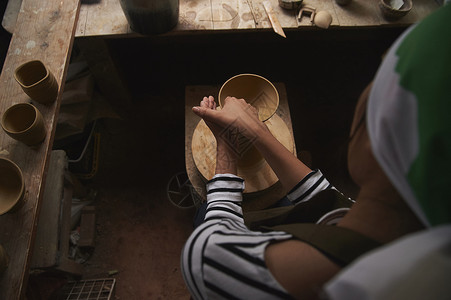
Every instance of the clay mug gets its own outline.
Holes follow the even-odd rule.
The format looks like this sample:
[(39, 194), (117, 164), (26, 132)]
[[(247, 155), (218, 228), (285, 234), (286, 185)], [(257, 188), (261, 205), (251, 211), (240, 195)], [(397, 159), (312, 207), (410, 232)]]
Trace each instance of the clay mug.
[(178, 24), (179, 16), (179, 0), (119, 0), (120, 4), (126, 18), (132, 30), (141, 34), (160, 34), (171, 30)]
[(11, 137), (29, 146), (32, 146), (38, 144), (44, 140), (46, 135), (46, 129), (44, 120), (42, 115), (36, 107), (28, 103), (20, 103), (10, 107), (6, 110), (1, 119), (1, 125), (4, 131)]
[(0, 157), (0, 215), (2, 215), (21, 206), (23, 204), (25, 187), (24, 181), (21, 169), (12, 161), (4, 157)]
[(58, 92), (58, 84), (54, 76), (46, 66), (40, 60), (33, 60), (20, 65), (15, 71), (14, 76), (16, 80), (27, 95), (33, 100), (42, 104), (50, 104), (56, 100)]
[(5, 271), (8, 265), (8, 257), (6, 252), (0, 243), (0, 275)]

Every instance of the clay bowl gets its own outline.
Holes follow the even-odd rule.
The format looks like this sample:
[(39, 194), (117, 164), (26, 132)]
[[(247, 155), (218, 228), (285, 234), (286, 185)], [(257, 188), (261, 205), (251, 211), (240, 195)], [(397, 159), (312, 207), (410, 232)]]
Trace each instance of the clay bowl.
[(1, 119), (1, 125), (3, 129), (9, 136), (30, 146), (36, 145), (42, 142), (46, 136), (46, 130), (44, 118), (37, 108), (33, 105), (28, 103), (19, 103), (8, 108), (3, 115)]
[(220, 89), (218, 100), (221, 107), (224, 105), (224, 100), (229, 96), (244, 99), (258, 110), (259, 118), (261, 121), (265, 121), (272, 117), (279, 105), (279, 95), (274, 85), (267, 79), (261, 76), (253, 74), (240, 74), (231, 78), (224, 83)]
[(24, 194), (24, 182), (22, 173), (19, 167), (15, 163), (8, 159), (0, 157), (0, 216), (19, 206), (22, 201)]
[(396, 9), (391, 6), (390, 4), (390, 0), (380, 0), (379, 3), (379, 7), (383, 15), (386, 20), (393, 21), (401, 18), (407, 14), (412, 8), (413, 7), (412, 0), (404, 0), (404, 4), (403, 5), (400, 9)]

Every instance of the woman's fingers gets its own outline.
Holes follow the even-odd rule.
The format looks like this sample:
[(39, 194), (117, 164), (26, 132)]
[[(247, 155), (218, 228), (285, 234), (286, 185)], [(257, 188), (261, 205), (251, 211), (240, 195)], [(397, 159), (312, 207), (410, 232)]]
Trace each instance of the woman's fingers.
[(218, 111), (210, 109), (210, 108), (205, 106), (208, 104), (203, 104), (205, 105), (197, 106), (193, 107), (192, 109), (194, 113), (206, 121), (209, 121), (215, 123), (217, 116)]

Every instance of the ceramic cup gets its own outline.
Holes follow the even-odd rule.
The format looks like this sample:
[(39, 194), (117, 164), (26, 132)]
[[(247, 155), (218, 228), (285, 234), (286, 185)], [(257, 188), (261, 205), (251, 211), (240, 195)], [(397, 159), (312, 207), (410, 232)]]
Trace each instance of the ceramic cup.
[(141, 34), (160, 34), (171, 30), (178, 24), (179, 16), (179, 0), (121, 0), (119, 1), (125, 16), (132, 30)]
[(5, 271), (8, 265), (8, 260), (9, 260), (6, 252), (0, 243), (0, 275)]
[(54, 76), (46, 66), (40, 60), (33, 60), (35, 61), (30, 61), (23, 64), (16, 69), (14, 75), (16, 80), (27, 95), (33, 100), (42, 104), (50, 104), (56, 100), (58, 92), (58, 84)]
[(1, 125), (3, 129), (9, 136), (30, 146), (36, 145), (43, 141), (46, 135), (46, 129), (43, 117), (37, 108), (31, 104), (27, 103), (22, 103), (11, 106), (7, 109), (3, 115), (1, 121)]
[(23, 202), (25, 187), (22, 171), (20, 169), (14, 162), (4, 157), (0, 157), (0, 216), (16, 208), (20, 207)]
[(391, 2), (388, 0), (380, 0), (379, 3), (379, 7), (382, 14), (384, 18), (388, 21), (394, 21), (399, 19), (403, 17), (409, 13), (413, 6), (412, 0), (407, 0), (403, 1), (403, 5), (398, 9), (395, 8), (391, 6)]

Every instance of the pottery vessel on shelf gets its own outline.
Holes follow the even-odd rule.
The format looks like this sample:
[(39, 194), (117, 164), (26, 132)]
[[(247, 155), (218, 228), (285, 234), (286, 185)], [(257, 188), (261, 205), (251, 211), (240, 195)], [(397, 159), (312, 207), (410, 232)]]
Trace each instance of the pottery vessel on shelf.
[(15, 71), (14, 75), (16, 80), (27, 95), (33, 100), (42, 104), (48, 104), (52, 103), (56, 100), (58, 93), (58, 84), (54, 76), (46, 66), (40, 60), (33, 60), (20, 65)]
[(131, 29), (136, 32), (142, 34), (160, 34), (171, 30), (177, 25), (179, 17), (179, 0), (120, 0), (120, 4)]
[(46, 135), (46, 129), (44, 120), (42, 115), (36, 107), (28, 103), (21, 103), (12, 106), (7, 109), (3, 115), (1, 121), (1, 125), (4, 131), (11, 137), (29, 146), (37, 145), (45, 139)]
[(12, 161), (4, 157), (0, 157), (0, 215), (2, 215), (21, 206), (23, 200), (25, 188), (24, 181), (21, 169)]
[(404, 4), (398, 9), (393, 8), (390, 3), (391, 3), (391, 0), (380, 0), (379, 3), (379, 7), (385, 19), (389, 21), (394, 21), (399, 19), (403, 17), (409, 13), (413, 6), (412, 0), (403, 0)]

